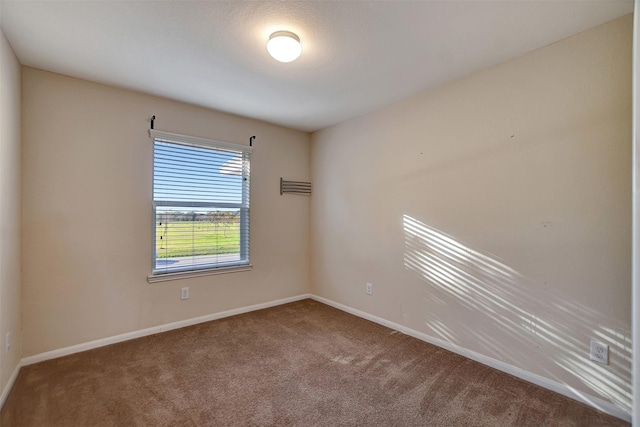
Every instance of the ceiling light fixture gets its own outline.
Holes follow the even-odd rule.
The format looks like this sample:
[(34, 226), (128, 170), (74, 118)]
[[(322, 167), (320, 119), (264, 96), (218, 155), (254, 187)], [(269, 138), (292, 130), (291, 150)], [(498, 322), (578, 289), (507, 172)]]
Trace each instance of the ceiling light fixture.
[(300, 56), (302, 52), (302, 48), (299, 37), (294, 33), (287, 31), (279, 31), (272, 33), (267, 44), (267, 49), (270, 55), (279, 62), (292, 62)]

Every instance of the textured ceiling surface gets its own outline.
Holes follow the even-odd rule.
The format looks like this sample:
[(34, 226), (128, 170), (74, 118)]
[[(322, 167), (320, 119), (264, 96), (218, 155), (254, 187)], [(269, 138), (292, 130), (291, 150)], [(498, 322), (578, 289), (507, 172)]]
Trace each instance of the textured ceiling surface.
[[(463, 1), (158, 1), (68, 1), (0, 0), (0, 24), (21, 64), (92, 81), (140, 91), (307, 131), (314, 131), (381, 107), (420, 91), (510, 59), (633, 11), (633, 1), (572, 1), (481, 0)], [(293, 63), (278, 63), (267, 54), (266, 45), (269, 35), (276, 30), (291, 30), (301, 38), (303, 55)]]

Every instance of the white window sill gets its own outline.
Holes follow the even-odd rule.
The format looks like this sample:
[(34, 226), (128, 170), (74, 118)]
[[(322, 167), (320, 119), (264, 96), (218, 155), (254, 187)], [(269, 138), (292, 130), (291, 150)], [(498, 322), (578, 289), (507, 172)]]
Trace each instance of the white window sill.
[(252, 270), (252, 264), (248, 264), (246, 265), (238, 265), (225, 267), (221, 267), (191, 271), (186, 271), (170, 273), (153, 274), (147, 277), (148, 282), (152, 283), (183, 279), (197, 277), (220, 274), (230, 273), (235, 272), (248, 271)]

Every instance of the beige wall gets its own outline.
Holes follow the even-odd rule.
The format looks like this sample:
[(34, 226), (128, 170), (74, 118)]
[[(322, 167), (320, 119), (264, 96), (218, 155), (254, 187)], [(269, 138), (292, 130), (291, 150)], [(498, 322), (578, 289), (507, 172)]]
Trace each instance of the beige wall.
[(632, 321), (632, 339), (633, 343), (632, 358), (633, 373), (632, 394), (635, 398), (632, 413), (632, 420), (640, 420), (640, 368), (640, 313), (640, 70), (638, 66), (640, 62), (640, 0), (634, 0), (633, 49), (633, 155), (633, 244), (632, 253), (633, 257), (632, 274), (633, 278), (632, 291), (633, 298)]
[[(21, 227), (21, 150), (20, 146), (21, 130), (20, 66), (4, 34), (0, 30), (0, 395), (5, 388), (21, 357), (21, 243), (20, 239)], [(7, 333), (11, 334), (11, 348), (7, 354), (5, 351), (5, 341)]]
[[(309, 261), (309, 198), (279, 196), (279, 178), (309, 180), (309, 134), (176, 102), (92, 83), (30, 68), (23, 68), (23, 267), (24, 357), (30, 355), (167, 323), (301, 294), (308, 291)], [(256, 135), (252, 157), (251, 208), (251, 271), (149, 284), (146, 279), (151, 270), (151, 231), (152, 143), (148, 136), (149, 116), (156, 114), (156, 129), (248, 145), (249, 136)], [(184, 286), (190, 286), (190, 300), (181, 301), (179, 289)]]
[[(631, 49), (632, 17), (627, 16), (495, 67), (313, 134), (312, 139), (312, 291), (319, 295), (523, 369), (609, 401), (625, 409), (630, 409), (631, 139)], [(602, 366), (588, 360), (590, 338), (610, 344), (610, 366)], [(365, 296), (365, 282), (373, 283), (373, 296)]]

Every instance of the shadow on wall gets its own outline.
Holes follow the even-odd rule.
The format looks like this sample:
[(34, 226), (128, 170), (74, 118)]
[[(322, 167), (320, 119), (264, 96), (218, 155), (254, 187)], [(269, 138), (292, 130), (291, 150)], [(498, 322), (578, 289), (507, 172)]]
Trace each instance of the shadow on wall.
[[(430, 287), (428, 299), (435, 304), (447, 305), (444, 310), (451, 311), (451, 303), (455, 304), (457, 311), (466, 311), (473, 324), (456, 324), (455, 328), (449, 327), (447, 320), (438, 316), (438, 310), (431, 310), (423, 320), (433, 336), (450, 343), (460, 344), (460, 338), (456, 332), (472, 335), (485, 354), (516, 366), (523, 360), (545, 360), (547, 367), (550, 362), (575, 377), (589, 388), (626, 410), (631, 410), (631, 343), (629, 326), (619, 324), (589, 308), (562, 297), (555, 292), (529, 280), (508, 266), (487, 255), (467, 247), (451, 237), (405, 214), (403, 220), (405, 243), (404, 266), (419, 276)], [(610, 345), (610, 366), (600, 365), (588, 359), (588, 343), (575, 337), (587, 336)], [(550, 378), (560, 381), (554, 373), (540, 363), (539, 368)]]

